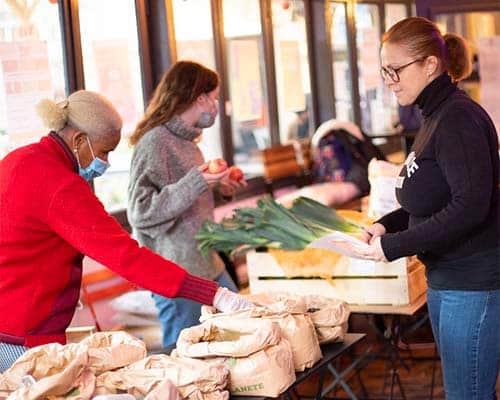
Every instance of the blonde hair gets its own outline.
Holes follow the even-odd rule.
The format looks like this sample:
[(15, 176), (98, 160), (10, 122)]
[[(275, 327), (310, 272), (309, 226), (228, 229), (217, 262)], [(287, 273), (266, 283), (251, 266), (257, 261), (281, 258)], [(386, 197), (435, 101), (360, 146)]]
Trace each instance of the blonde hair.
[(442, 35), (438, 27), (434, 22), (422, 17), (409, 17), (398, 22), (389, 29), (382, 37), (382, 43), (387, 42), (403, 46), (410, 55), (417, 59), (423, 59), (429, 56), (435, 56), (440, 60), (442, 71), (446, 70), (454, 82), (459, 81), (469, 76), (472, 71), (472, 61), (470, 51), (467, 43), (464, 38), (456, 34), (450, 33)]
[(85, 90), (81, 90), (71, 94), (66, 100), (58, 103), (50, 99), (43, 99), (36, 105), (37, 112), (45, 126), (54, 131), (58, 131), (69, 125), (72, 127), (88, 134), (92, 137), (99, 137), (112, 131), (119, 132), (122, 127), (122, 120), (119, 114), (111, 102), (101, 95), (97, 93)]

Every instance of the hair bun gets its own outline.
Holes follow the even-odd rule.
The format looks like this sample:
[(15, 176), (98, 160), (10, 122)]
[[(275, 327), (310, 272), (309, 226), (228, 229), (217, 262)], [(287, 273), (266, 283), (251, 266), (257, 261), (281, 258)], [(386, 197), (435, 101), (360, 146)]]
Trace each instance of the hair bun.
[(69, 104), (67, 100), (60, 103), (59, 104), (54, 101), (50, 99), (43, 99), (36, 105), (36, 110), (44, 125), (48, 128), (52, 130), (58, 131), (62, 129), (66, 124), (68, 116), (68, 104)]
[(448, 33), (443, 36), (445, 41), (448, 55), (447, 59), (448, 63), (448, 72), (452, 79), (456, 82), (466, 78), (472, 73), (472, 59), (469, 46), (466, 40), (460, 35), (452, 33)]

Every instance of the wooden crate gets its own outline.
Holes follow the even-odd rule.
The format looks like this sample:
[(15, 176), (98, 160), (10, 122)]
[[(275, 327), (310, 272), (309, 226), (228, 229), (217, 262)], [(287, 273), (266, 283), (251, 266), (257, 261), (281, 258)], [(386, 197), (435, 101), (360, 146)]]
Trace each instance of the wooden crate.
[(67, 343), (77, 343), (95, 333), (96, 333), (95, 326), (71, 326), (66, 329), (66, 337)]
[(402, 258), (389, 263), (383, 263), (346, 257), (330, 251), (317, 249), (308, 249), (301, 251), (292, 251), (248, 252), (247, 257), (247, 265), (249, 280), (250, 292), (254, 293), (274, 291), (284, 291), (300, 294), (317, 294), (341, 299), (351, 304), (378, 304), (405, 305), (412, 302), (425, 292), (427, 287), (424, 272), (424, 266), (415, 258)]

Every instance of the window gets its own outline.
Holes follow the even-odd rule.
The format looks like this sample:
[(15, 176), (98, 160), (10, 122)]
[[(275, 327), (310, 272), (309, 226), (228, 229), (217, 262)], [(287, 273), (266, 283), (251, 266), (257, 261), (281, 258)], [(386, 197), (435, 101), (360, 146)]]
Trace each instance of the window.
[(498, 105), (498, 72), (500, 68), (500, 11), (491, 11), (489, 12), (451, 12), (436, 15), (436, 21), (443, 33), (452, 32), (459, 34), (467, 40), (472, 54), (473, 70), (470, 76), (459, 83), (460, 88), (466, 91), (475, 101), (479, 102), (487, 111), (495, 124), (500, 140), (500, 109)]
[[(144, 111), (143, 85), (138, 40), (137, 13), (151, 11), (145, 18), (161, 25), (165, 19), (154, 10), (171, 9), (177, 59), (192, 59), (216, 70), (216, 66), (224, 65), (225, 76), (219, 71), (224, 86), (221, 97), (227, 102), (219, 107), (225, 118), (218, 117), (214, 126), (205, 130), (200, 147), (206, 159), (221, 157), (224, 152), (245, 171), (247, 178), (261, 175), (263, 171), (260, 150), (271, 145), (271, 130), (274, 140), (287, 141), (290, 121), (294, 121), (304, 135), (314, 128), (307, 120), (311, 98), (330, 99), (335, 102), (336, 118), (356, 121), (368, 134), (387, 133), (392, 129), (395, 101), (385, 88), (379, 74), (379, 50), (382, 25), (390, 26), (405, 15), (410, 0), (367, 0), (365, 4), (352, 0), (288, 0), (169, 0), (136, 9), (137, 0), (21, 1), (0, 1), (0, 158), (13, 148), (35, 140), (46, 133), (34, 111), (34, 104), (45, 96), (61, 101), (68, 93), (65, 74), (74, 74), (77, 69), (73, 64), (65, 71), (65, 62), (72, 63), (73, 59), (64, 60), (60, 21), (71, 29), (71, 23), (58, 13), (61, 4), (70, 9), (68, 15), (78, 15), (80, 29), (67, 45), (78, 51), (81, 40), (81, 54), (76, 54), (76, 60), (83, 59), (84, 82), (78, 82), (79, 76), (68, 75), (68, 81), (102, 93), (113, 102), (124, 119), (123, 137), (118, 149), (109, 156), (112, 166), (105, 176), (94, 181), (96, 192), (109, 211), (125, 207), (131, 151), (127, 141)], [(311, 11), (311, 18), (320, 24), (312, 27), (313, 43), (321, 45), (319, 55), (324, 54), (324, 34), (330, 35), (333, 76), (328, 72), (321, 77), (334, 82), (319, 82), (319, 93), (311, 93), (305, 20), (306, 11)], [(315, 101), (317, 118), (330, 118), (334, 111), (331, 103)], [(264, 33), (272, 29), (274, 54), (264, 53)], [(156, 36), (154, 30), (149, 37), (151, 48), (167, 45), (164, 34)], [(167, 69), (169, 60), (155, 58), (155, 74), (159, 65)], [(275, 77), (268, 76), (265, 69), (274, 61)], [(351, 50), (358, 55), (358, 65), (350, 65), (352, 57)], [(227, 135), (232, 135), (233, 149), (222, 146), (230, 141)], [(278, 116), (269, 117), (269, 109), (278, 109)], [(267, 79), (274, 80), (272, 90), (268, 92)], [(212, 19), (222, 21), (221, 26), (213, 27)], [(220, 129), (226, 122), (231, 124), (225, 133)], [(271, 21), (272, 26), (261, 27), (262, 21)], [(15, 13), (9, 4), (20, 4)], [(350, 44), (357, 42), (357, 51), (350, 49)], [(385, 21), (381, 20), (380, 10), (385, 10)], [(319, 32), (323, 25), (327, 26), (328, 32)], [(318, 59), (319, 67), (326, 60)], [(329, 18), (328, 25), (320, 19)], [(219, 34), (224, 42), (218, 44)]]
[(352, 93), (352, 78), (350, 62), (350, 51), (347, 38), (346, 13), (346, 7), (345, 3), (338, 3), (330, 2), (331, 21), (330, 32), (332, 51), (333, 73), (335, 97), (336, 119), (354, 121)]
[[(195, 2), (182, 0), (173, 0), (173, 10), (176, 44), (177, 60), (189, 60), (198, 62), (211, 69), (216, 70), (215, 66), (214, 47), (211, 12), (210, 5), (210, 0), (200, 0)], [(203, 130), (202, 140), (198, 144), (206, 160), (222, 157), (221, 137), (220, 128), (220, 116), (213, 126)]]
[(359, 82), (361, 121), (362, 130), (368, 134), (374, 135), (394, 132), (393, 124), (397, 117), (397, 109), (394, 102), (394, 98), (384, 84), (380, 75), (380, 49), (381, 23), (378, 6), (371, 4), (360, 4), (359, 2), (356, 6), (356, 36), (358, 56)]
[(304, 15), (304, 0), (293, 0), (285, 3), (281, 0), (272, 0), (272, 14), (277, 93), (280, 135), (281, 143), (291, 139), (302, 139), (311, 135), (312, 128), (309, 115), (311, 109), (310, 100), (311, 94), (306, 29)]
[[(403, 123), (400, 120), (400, 106), (398, 105), (396, 97), (392, 94), (388, 93), (389, 91), (386, 87), (383, 90), (384, 101), (385, 107), (387, 107), (386, 115), (390, 118), (391, 124), (390, 128), (389, 126), (386, 132), (390, 132), (392, 127), (398, 125), (398, 123)], [(407, 9), (406, 5), (402, 4), (396, 4), (390, 3), (385, 5), (385, 29), (387, 30), (393, 25), (399, 21), (407, 17)]]
[(0, 158), (6, 155), (8, 151), (20, 146), (36, 141), (48, 132), (36, 115), (35, 106), (42, 98), (50, 98), (57, 101), (66, 98), (66, 91), (61, 32), (59, 24), (59, 14), (57, 5), (47, 1), (36, 3), (34, 8), (26, 2), (18, 2), (14, 9), (14, 3), (2, 1), (0, 5)]
[(259, 2), (258, 0), (223, 0), (223, 10), (224, 32), (227, 52), (230, 107), (226, 107), (231, 114), (234, 151), (234, 162), (242, 168), (246, 174), (260, 175), (264, 172), (259, 150), (270, 145), (270, 136), (268, 122), (267, 91), (265, 85), (265, 69)]
[(107, 173), (94, 181), (96, 193), (108, 210), (124, 208), (127, 200), (126, 196), (128, 183), (130, 162), (132, 150), (128, 143), (128, 138), (134, 129), (143, 112), (143, 100), (135, 4), (133, 0), (79, 0), (79, 13), (85, 81), (85, 89), (100, 92), (105, 96), (115, 105), (123, 120), (122, 139), (116, 150), (109, 155), (111, 166)]
[(387, 3), (389, 4), (385, 4), (385, 29), (387, 30), (393, 25), (399, 21), (407, 17), (407, 8), (405, 4)]

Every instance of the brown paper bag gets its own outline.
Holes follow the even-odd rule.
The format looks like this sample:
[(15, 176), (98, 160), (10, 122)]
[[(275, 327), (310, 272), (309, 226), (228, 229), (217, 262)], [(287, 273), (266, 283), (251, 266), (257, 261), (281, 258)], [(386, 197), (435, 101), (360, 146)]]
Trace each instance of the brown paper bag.
[(103, 372), (123, 367), (143, 358), (147, 356), (147, 350), (145, 345), (142, 341), (131, 335), (123, 331), (114, 331), (112, 332), (98, 332), (82, 340), (80, 344), (88, 347), (89, 364), (93, 372), (97, 375)]
[[(79, 379), (82, 374), (87, 370), (88, 360), (87, 347), (75, 344), (63, 346), (57, 343), (52, 343), (46, 345), (35, 347), (29, 350), (18, 359), (3, 375), (0, 387), (1, 393), (10, 393), (10, 398), (21, 399), (33, 399), (50, 395), (63, 395), (82, 384), (90, 384), (90, 395), (94, 389), (93, 381), (85, 375)], [(23, 387), (22, 378), (27, 375), (32, 376), (36, 383), (28, 388)], [(86, 391), (85, 387), (80, 387), (79, 391)]]
[(198, 326), (185, 329), (180, 334), (174, 354), (179, 357), (209, 357), (204, 359), (211, 363), (224, 363), (230, 370), (231, 390), (232, 394), (276, 397), (295, 381), (292, 350), (287, 340), (281, 337), (281, 331), (278, 323), (270, 319), (262, 318), (249, 318), (243, 319), (223, 317), (219, 318), (213, 317)]
[(316, 333), (318, 337), (320, 344), (325, 344), (330, 343), (339, 342), (343, 341), (346, 333), (347, 329), (342, 326), (336, 326), (332, 327), (316, 327)]
[(303, 297), (304, 296), (295, 295), (285, 292), (274, 292), (270, 293), (265, 293), (251, 294), (246, 296), (252, 303), (258, 307), (263, 307), (271, 313), (276, 313), (305, 314), (307, 311), (307, 306)]
[[(71, 346), (71, 349), (66, 349), (62, 345), (55, 343), (48, 345), (35, 347), (26, 353), (4, 374), (4, 378), (10, 379), (10, 386), (1, 389), (10, 389), (9, 399), (37, 399), (51, 397), (55, 399), (67, 397), (68, 399), (77, 400), (89, 399), (95, 387), (95, 376), (88, 368), (88, 357), (86, 352), (76, 346)], [(24, 375), (31, 375), (36, 382), (31, 386), (24, 387), (21, 380)], [(52, 362), (48, 360), (57, 360), (60, 362)]]
[(309, 310), (308, 314), (315, 327), (318, 338), (321, 344), (329, 343), (342, 340), (348, 329), (348, 321), (350, 313), (349, 307), (347, 303), (341, 300), (318, 295), (306, 295), (304, 299)]
[(268, 346), (277, 344), (281, 337), (279, 325), (270, 320), (264, 321), (249, 319), (243, 324), (236, 319), (228, 318), (219, 318), (209, 320), (199, 325), (182, 330), (177, 340), (176, 349), (178, 354), (183, 357), (188, 357), (199, 358), (217, 356), (244, 357), (247, 356)]
[[(146, 353), (145, 345), (139, 340), (124, 332), (101, 332), (95, 334), (79, 343), (72, 343), (63, 346), (57, 343), (52, 343), (32, 348), (24, 354), (5, 372), (0, 381), (0, 393), (14, 393), (15, 398), (24, 399), (65, 396), (72, 399), (89, 398), (95, 388), (95, 375), (104, 371), (124, 366), (145, 357)], [(22, 388), (22, 378), (27, 375), (32, 376), (36, 383), (28, 388)]]
[(54, 400), (87, 400), (91, 398), (95, 387), (95, 375), (87, 369), (79, 370), (70, 365), (62, 373), (55, 375), (49, 377), (41, 380), (29, 388), (22, 388), (12, 393), (8, 398), (10, 400), (35, 400), (39, 399)]
[(251, 301), (258, 305), (264, 305), (266, 306), (230, 313), (217, 313), (215, 309), (206, 306), (202, 307), (202, 312), (200, 320), (211, 321), (222, 319), (228, 319), (236, 321), (242, 325), (247, 325), (251, 324), (253, 320), (271, 320), (277, 323), (280, 327), (282, 336), (289, 341), (292, 349), (295, 371), (302, 371), (306, 368), (312, 367), (315, 363), (321, 359), (322, 355), (314, 325), (306, 314), (307, 308), (305, 301), (301, 296), (297, 296), (271, 293), (272, 294), (260, 294), (250, 296)]
[(182, 397), (176, 387), (169, 379), (165, 379), (165, 380), (158, 384), (153, 391), (150, 392), (143, 400), (182, 400)]
[(278, 344), (267, 347), (246, 357), (236, 358), (231, 357), (227, 358), (220, 358), (206, 359), (211, 363), (224, 363), (230, 371), (230, 391), (232, 395), (245, 396), (254, 396), (277, 397), (287, 389), (296, 379), (293, 363), (293, 358), (290, 345), (286, 339), (282, 339)]
[(215, 392), (223, 392), (228, 383), (229, 373), (225, 365), (211, 365), (201, 360), (193, 359), (176, 358), (165, 355), (154, 355), (115, 371), (109, 371), (98, 376), (96, 384), (96, 394), (104, 394), (126, 392), (138, 397), (142, 397), (153, 392), (167, 380), (173, 383), (183, 398), (195, 399), (220, 398), (220, 400), (227, 400), (228, 394)]

